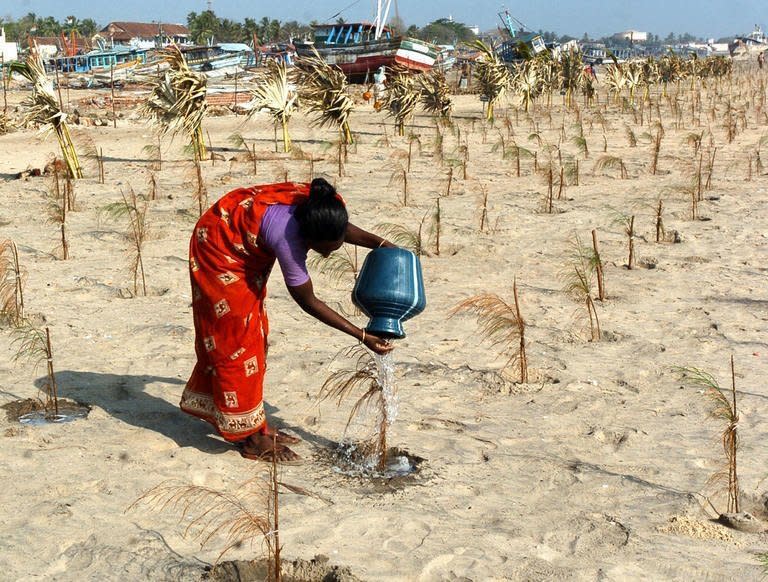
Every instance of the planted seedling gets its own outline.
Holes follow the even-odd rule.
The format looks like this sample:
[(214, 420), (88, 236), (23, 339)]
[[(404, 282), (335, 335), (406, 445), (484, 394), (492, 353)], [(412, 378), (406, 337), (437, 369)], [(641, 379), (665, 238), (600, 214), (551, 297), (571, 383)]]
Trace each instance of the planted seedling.
[(45, 395), (45, 419), (55, 419), (59, 414), (58, 391), (54, 368), (53, 354), (49, 328), (40, 329), (25, 319), (12, 333), (12, 345), (16, 347), (16, 353), (13, 358), (14, 361), (25, 360), (33, 366), (33, 371), (37, 370), (42, 363), (46, 362), (46, 380), (43, 386)]
[(506, 361), (502, 369), (502, 373), (509, 367), (516, 368), (519, 373), (518, 377), (520, 383), (528, 383), (528, 364), (526, 352), (526, 340), (525, 336), (526, 324), (521, 313), (516, 281), (513, 280), (513, 297), (514, 303), (510, 304), (496, 294), (482, 294), (471, 297), (458, 304), (451, 312), (451, 316), (461, 313), (468, 313), (476, 317), (481, 335), (495, 346), (500, 346), (501, 352)]
[(702, 389), (705, 396), (711, 401), (710, 417), (724, 424), (721, 440), (725, 458), (725, 466), (714, 474), (709, 481), (711, 485), (726, 484), (721, 486), (727, 491), (727, 513), (740, 512), (739, 485), (737, 469), (737, 455), (739, 443), (738, 430), (739, 415), (737, 409), (735, 374), (733, 355), (730, 360), (732, 382), (730, 392), (720, 386), (715, 377), (703, 370), (691, 367), (681, 367), (676, 369), (683, 374), (684, 380), (694, 386)]
[(20, 326), (24, 320), (24, 301), (23, 290), (26, 273), (22, 271), (19, 262), (18, 251), (15, 243), (11, 240), (2, 240), (0, 244), (0, 318), (12, 326)]
[(349, 427), (352, 421), (367, 412), (373, 413), (373, 435), (364, 445), (364, 449), (369, 449), (379, 471), (384, 471), (387, 466), (387, 432), (395, 418), (397, 409), (392, 379), (383, 374), (370, 352), (362, 346), (354, 346), (342, 352), (345, 356), (353, 359), (353, 366), (333, 372), (324, 382), (318, 396), (320, 400), (335, 399), (338, 406), (352, 394), (361, 393), (355, 401), (347, 421), (345, 432)]
[(572, 242), (573, 252), (573, 262), (560, 274), (564, 284), (563, 291), (576, 301), (583, 304), (589, 321), (590, 335), (592, 341), (599, 341), (602, 335), (597, 311), (592, 296), (592, 283), (599, 257), (595, 257), (593, 249), (582, 244), (577, 234)]
[(125, 192), (121, 191), (122, 200), (108, 205), (102, 209), (102, 213), (107, 219), (115, 221), (127, 219), (128, 227), (125, 235), (130, 244), (130, 268), (133, 278), (133, 295), (137, 297), (140, 288), (143, 296), (147, 296), (147, 289), (143, 258), (144, 245), (148, 237), (148, 225), (147, 220), (148, 202), (142, 197), (137, 197), (133, 189), (129, 187), (129, 193), (127, 197)]

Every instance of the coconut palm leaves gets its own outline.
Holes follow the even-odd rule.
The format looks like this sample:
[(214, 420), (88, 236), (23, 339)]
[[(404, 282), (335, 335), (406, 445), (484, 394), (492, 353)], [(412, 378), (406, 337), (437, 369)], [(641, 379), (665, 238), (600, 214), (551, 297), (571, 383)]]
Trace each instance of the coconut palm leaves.
[(638, 88), (642, 86), (643, 82), (642, 70), (642, 66), (636, 63), (629, 63), (624, 75), (624, 80), (629, 92), (630, 104), (635, 105), (635, 95)]
[(405, 136), (405, 125), (412, 117), (419, 99), (419, 88), (414, 77), (408, 70), (400, 68), (395, 68), (390, 76), (388, 88), (384, 103), (384, 107), (388, 110), (388, 115), (394, 118), (398, 135)]
[(615, 63), (609, 65), (606, 70), (606, 75), (605, 77), (609, 92), (614, 98), (614, 102), (618, 102), (626, 82), (625, 76), (623, 70), (620, 65)]
[(282, 129), (284, 152), (289, 152), (291, 148), (291, 142), (288, 130), (288, 123), (296, 107), (297, 94), (289, 86), (286, 65), (281, 61), (269, 60), (267, 70), (255, 87), (251, 90), (252, 100), (251, 116), (263, 109), (267, 110), (274, 120), (275, 126), (279, 123)]
[(603, 155), (596, 161), (594, 168), (594, 173), (603, 172), (607, 170), (618, 170), (620, 179), (628, 179), (628, 174), (627, 169), (623, 159), (617, 156)]
[(312, 56), (301, 57), (296, 61), (297, 73), (296, 79), (302, 102), (307, 105), (309, 112), (315, 115), (315, 124), (321, 127), (329, 125), (336, 125), (346, 144), (352, 144), (353, 140), (349, 124), (349, 116), (354, 108), (354, 104), (347, 92), (347, 80), (343, 72), (337, 67), (328, 65), (315, 50)]
[(487, 120), (492, 120), (495, 104), (504, 96), (511, 86), (511, 75), (506, 66), (493, 49), (480, 40), (476, 40), (468, 45), (481, 53), (475, 65), (475, 73), (478, 86), (483, 94), (488, 98)]
[(515, 88), (525, 112), (528, 113), (531, 106), (540, 93), (541, 81), (535, 59), (523, 63), (515, 79)]
[(446, 123), (450, 122), (453, 105), (450, 95), (450, 91), (444, 73), (434, 68), (429, 74), (423, 75), (419, 78), (419, 82), (421, 89), (421, 101), (425, 110)]
[(72, 140), (66, 120), (66, 115), (62, 110), (60, 104), (54, 93), (53, 82), (47, 77), (41, 56), (36, 52), (31, 51), (25, 62), (15, 62), (10, 65), (10, 74), (16, 73), (24, 77), (32, 83), (32, 95), (22, 103), (26, 109), (23, 122), (27, 124), (50, 125), (50, 130), (55, 133), (70, 175), (74, 178), (82, 178), (83, 174), (75, 147)]
[(192, 71), (187, 64), (179, 48), (172, 44), (164, 52), (164, 59), (171, 67), (155, 83), (149, 97), (142, 107), (142, 113), (158, 126), (160, 135), (170, 132), (174, 135), (182, 131), (187, 135), (196, 160), (206, 159), (206, 151), (202, 123), (207, 108), (206, 97), (206, 77), (202, 74)]
[(583, 71), (583, 65), (581, 52), (577, 49), (571, 49), (562, 53), (560, 57), (560, 73), (561, 88), (565, 93), (566, 106), (571, 107), (573, 94), (582, 83)]

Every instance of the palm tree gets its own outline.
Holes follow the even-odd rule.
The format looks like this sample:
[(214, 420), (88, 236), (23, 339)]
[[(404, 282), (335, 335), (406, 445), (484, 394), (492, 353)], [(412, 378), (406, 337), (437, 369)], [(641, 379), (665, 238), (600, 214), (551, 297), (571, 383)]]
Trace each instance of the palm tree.
[(290, 90), (288, 85), (286, 65), (281, 61), (269, 60), (267, 70), (251, 93), (252, 97), (250, 117), (263, 109), (267, 109), (276, 124), (281, 124), (285, 152), (289, 152), (291, 148), (291, 142), (288, 130), (288, 123), (294, 110), (297, 97), (296, 93)]
[(419, 83), (421, 88), (421, 101), (425, 110), (446, 123), (450, 123), (453, 104), (450, 95), (450, 90), (446, 81), (445, 74), (441, 71), (437, 69), (433, 69), (429, 74), (422, 75), (419, 79)]
[(180, 132), (186, 133), (193, 149), (196, 162), (205, 159), (206, 151), (202, 123), (207, 109), (206, 94), (207, 80), (205, 76), (190, 69), (177, 45), (170, 45), (164, 52), (164, 60), (170, 65), (170, 69), (162, 77), (158, 78), (149, 97), (141, 109), (143, 114), (153, 120), (158, 127), (161, 136), (170, 131), (174, 135)]
[(11, 62), (9, 74), (16, 73), (24, 77), (32, 83), (32, 95), (21, 103), (26, 107), (24, 119), (24, 124), (33, 123), (43, 125), (50, 125), (50, 131), (55, 133), (70, 176), (74, 178), (82, 178), (83, 174), (79, 159), (66, 122), (66, 115), (62, 110), (59, 101), (54, 94), (53, 83), (46, 74), (41, 56), (35, 51), (31, 51), (24, 62)]
[(486, 119), (489, 121), (493, 119), (494, 106), (506, 93), (511, 85), (511, 75), (506, 66), (491, 47), (479, 40), (476, 40), (468, 45), (481, 53), (480, 58), (476, 61), (475, 70), (477, 81), (482, 93), (488, 100), (488, 105)]
[(302, 102), (308, 106), (309, 113), (315, 113), (315, 124), (322, 127), (328, 125), (337, 125), (341, 138), (347, 144), (353, 144), (353, 139), (349, 125), (349, 116), (354, 108), (354, 103), (347, 93), (347, 80), (343, 72), (337, 67), (328, 65), (319, 55), (315, 49), (312, 56), (301, 57), (296, 60), (297, 73), (296, 80)]
[(413, 76), (410, 72), (405, 69), (399, 69), (395, 68), (390, 78), (388, 89), (384, 105), (388, 110), (388, 114), (395, 119), (395, 125), (400, 136), (405, 135), (405, 124), (413, 116), (419, 97), (419, 91)]

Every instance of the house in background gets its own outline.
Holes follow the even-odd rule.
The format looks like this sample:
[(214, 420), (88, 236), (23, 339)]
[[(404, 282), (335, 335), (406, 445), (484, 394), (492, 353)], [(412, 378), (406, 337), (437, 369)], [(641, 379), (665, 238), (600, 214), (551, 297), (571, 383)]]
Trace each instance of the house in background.
[(7, 42), (6, 40), (4, 28), (0, 28), (0, 54), (2, 57), (3, 62), (14, 61), (18, 59), (18, 48), (16, 42)]
[(80, 36), (72, 35), (69, 38), (63, 35), (57, 36), (28, 36), (26, 43), (29, 45), (26, 48), (34, 47), (44, 60), (60, 56), (72, 56), (88, 52), (91, 48), (89, 41)]
[(111, 22), (100, 31), (99, 35), (105, 39), (109, 44), (120, 44), (145, 49), (166, 46), (173, 43), (178, 44), (190, 44), (190, 33), (187, 27), (179, 24), (157, 23), (119, 22)]

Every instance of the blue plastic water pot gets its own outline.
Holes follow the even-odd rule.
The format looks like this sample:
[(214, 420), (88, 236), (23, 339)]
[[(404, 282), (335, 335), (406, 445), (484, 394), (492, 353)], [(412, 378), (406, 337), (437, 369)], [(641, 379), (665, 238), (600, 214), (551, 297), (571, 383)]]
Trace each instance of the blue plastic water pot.
[(423, 312), (426, 302), (420, 262), (415, 254), (407, 250), (399, 248), (378, 248), (369, 253), (364, 262), (352, 293), (352, 300), (370, 319), (365, 331), (381, 337), (399, 339), (406, 336), (401, 323)]

